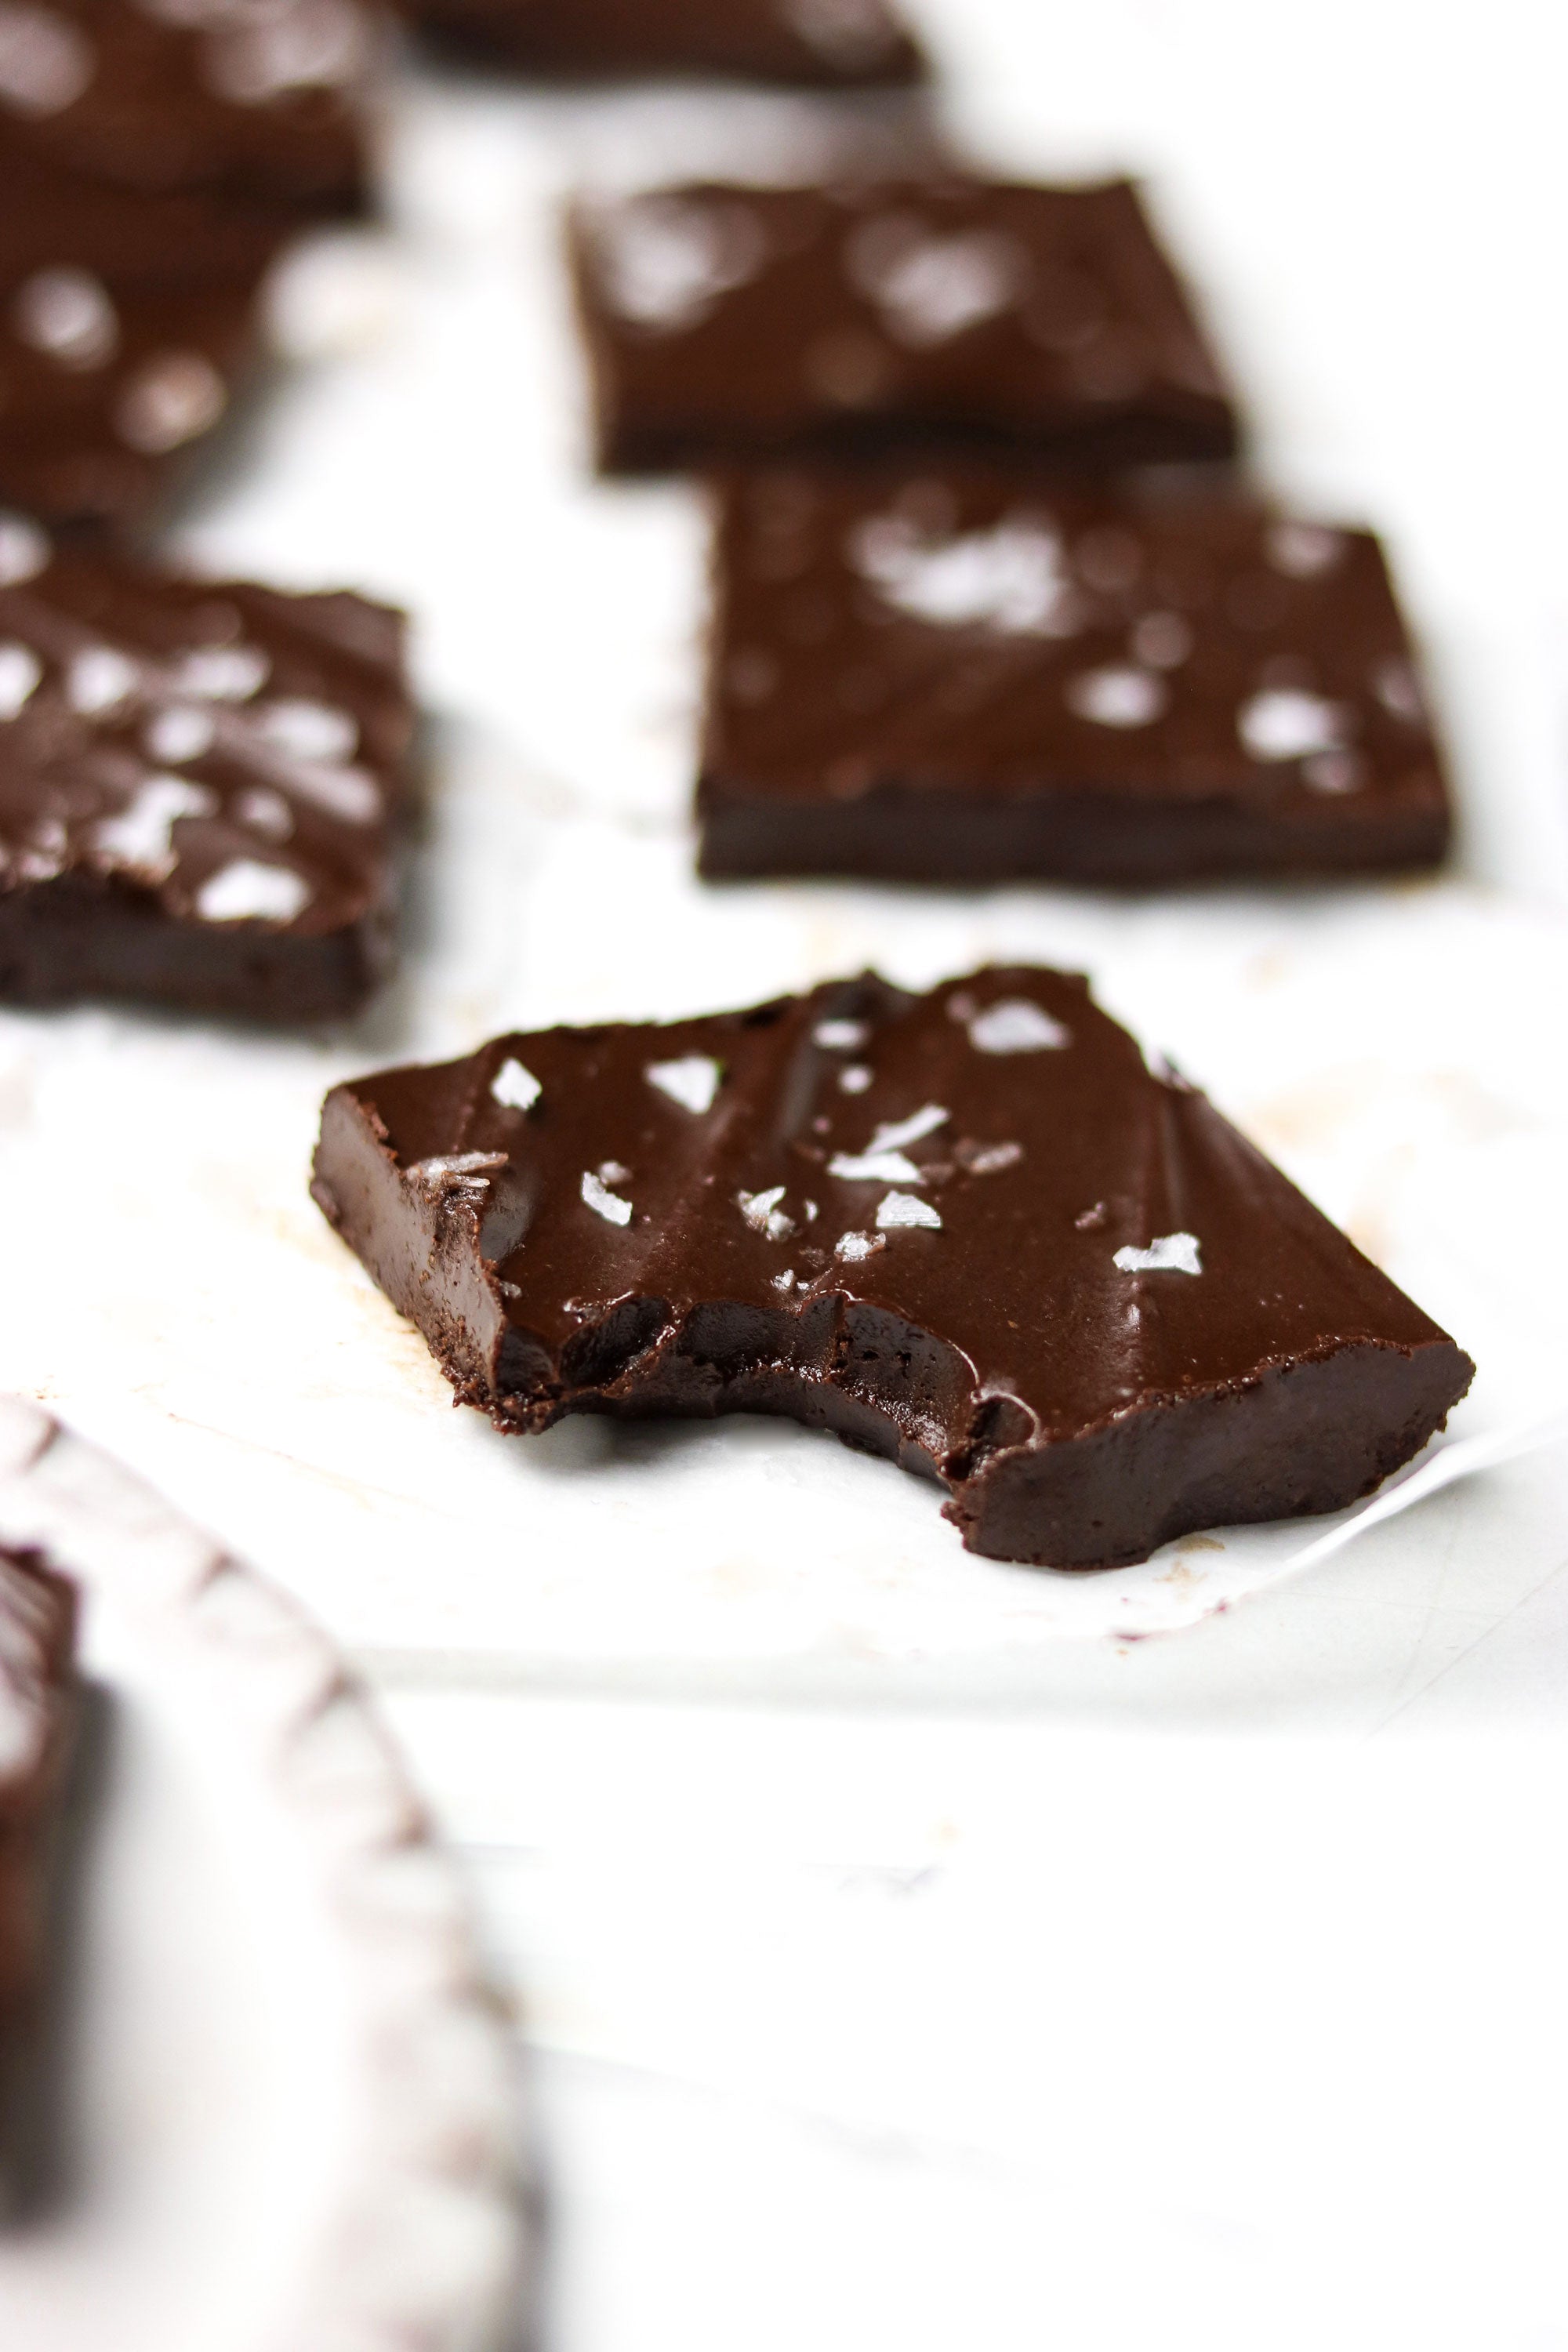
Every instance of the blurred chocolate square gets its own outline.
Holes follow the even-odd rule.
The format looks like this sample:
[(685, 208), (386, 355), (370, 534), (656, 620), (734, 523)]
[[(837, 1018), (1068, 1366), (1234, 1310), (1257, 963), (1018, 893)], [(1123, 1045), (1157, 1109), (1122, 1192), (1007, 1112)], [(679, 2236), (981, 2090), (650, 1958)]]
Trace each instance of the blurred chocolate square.
[(1289, 519), (1241, 498), (1091, 492), (1047, 479), (934, 467), (914, 478), (860, 480), (798, 472), (732, 479), (719, 491), (714, 616), (699, 802), (702, 870), (710, 876), (841, 875), (957, 885), (1032, 878), (1148, 887), (1218, 876), (1387, 872), (1435, 866), (1449, 842), (1449, 799), (1413, 654), (1378, 543), (1371, 534)]
[(865, 460), (910, 449), (974, 455), (1017, 451), (1084, 468), (1230, 457), (1238, 446), (1237, 411), (1190, 303), (1130, 183), (1066, 188), (935, 178), (787, 189), (702, 184), (578, 205), (571, 237), (593, 378), (600, 463), (608, 470), (637, 472), (797, 456)]

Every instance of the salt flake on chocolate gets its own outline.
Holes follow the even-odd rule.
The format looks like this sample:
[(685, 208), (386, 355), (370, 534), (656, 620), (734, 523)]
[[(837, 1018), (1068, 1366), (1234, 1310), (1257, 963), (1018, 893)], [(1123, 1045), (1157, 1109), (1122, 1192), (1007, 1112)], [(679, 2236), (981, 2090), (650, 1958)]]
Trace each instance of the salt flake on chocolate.
[(527, 1113), (542, 1097), (542, 1083), (515, 1057), (508, 1056), (500, 1066), (490, 1084), (489, 1091), (492, 1097), (500, 1106)]
[(1168, 690), (1161, 678), (1142, 668), (1114, 666), (1085, 673), (1068, 682), (1064, 696), (1074, 714), (1096, 725), (1130, 730), (1148, 726), (1160, 717), (1168, 704)]
[(721, 1082), (722, 1067), (713, 1057), (696, 1055), (649, 1066), (643, 1072), (647, 1082), (693, 1115), (702, 1115), (710, 1109)]
[(212, 815), (219, 805), (215, 793), (181, 777), (149, 776), (120, 814), (96, 824), (92, 840), (100, 857), (112, 867), (124, 869), (150, 881), (163, 881), (172, 873), (178, 860), (173, 844), (173, 828), (179, 820)]
[(947, 1123), (950, 1115), (944, 1108), (929, 1104), (901, 1121), (879, 1123), (873, 1136), (870, 1149), (874, 1151), (897, 1149), (922, 1139)]
[(44, 531), (28, 519), (11, 513), (0, 513), (0, 588), (24, 584), (47, 567), (52, 556), (51, 542)]
[(43, 674), (41, 662), (31, 647), (17, 642), (0, 643), (0, 722), (10, 722), (17, 718), (39, 683)]
[(141, 673), (136, 664), (122, 653), (110, 646), (94, 646), (79, 653), (70, 663), (66, 678), (66, 696), (73, 709), (85, 718), (96, 718), (120, 707), (131, 697), (140, 684)]
[(97, 66), (94, 49), (79, 27), (55, 11), (29, 5), (0, 5), (0, 102), (16, 114), (39, 119), (61, 112), (76, 102), (91, 82)]
[(242, 857), (225, 866), (213, 874), (196, 893), (195, 908), (200, 917), (214, 923), (258, 919), (285, 924), (296, 919), (310, 902), (313, 893), (302, 876), (289, 867)]
[(622, 1227), (629, 1225), (633, 1213), (632, 1202), (611, 1192), (600, 1176), (591, 1171), (584, 1171), (582, 1176), (580, 1189), (582, 1201), (595, 1213), (608, 1223)]
[(1202, 1273), (1199, 1241), (1192, 1234), (1183, 1232), (1157, 1238), (1145, 1250), (1129, 1245), (1117, 1250), (1113, 1261), (1118, 1269), (1127, 1273), (1173, 1271), (1196, 1276)]
[(863, 1046), (868, 1040), (870, 1034), (869, 1024), (862, 1020), (845, 1018), (831, 1018), (817, 1022), (812, 1032), (814, 1043), (824, 1050), (853, 1052)]
[(1014, 998), (1001, 1000), (975, 1013), (966, 1023), (971, 1042), (977, 1051), (994, 1055), (1013, 1055), (1066, 1048), (1071, 1042), (1070, 1032), (1031, 999)]
[(275, 701), (256, 711), (255, 727), (268, 745), (293, 760), (335, 763), (350, 759), (359, 745), (359, 729), (355, 719), (341, 709), (305, 698), (291, 698)]
[(846, 1233), (835, 1246), (835, 1256), (851, 1262), (861, 1261), (886, 1247), (885, 1239), (858, 1230)]
[(509, 1165), (506, 1153), (474, 1151), (458, 1154), (433, 1156), (409, 1165), (402, 1171), (404, 1181), (436, 1202), (456, 1199), (478, 1202), (488, 1190), (491, 1176)]
[(946, 1122), (949, 1113), (940, 1106), (929, 1105), (901, 1121), (882, 1123), (878, 1127), (865, 1153), (836, 1153), (829, 1162), (828, 1174), (846, 1181), (896, 1184), (925, 1182), (926, 1177), (905, 1155), (902, 1146), (919, 1140)]
[(598, 225), (599, 260), (610, 304), (620, 315), (653, 331), (678, 331), (696, 325), (718, 299), (753, 277), (765, 255), (765, 239), (754, 212), (735, 203), (706, 203), (678, 196), (655, 194), (625, 203)]
[(1029, 258), (1014, 239), (987, 229), (947, 236), (934, 235), (910, 216), (890, 215), (867, 223), (851, 236), (846, 257), (850, 278), (876, 304), (887, 331), (898, 341), (917, 349), (931, 348), (949, 341), (1005, 310), (1020, 290)]
[(157, 711), (146, 728), (143, 740), (149, 754), (159, 761), (177, 765), (205, 755), (212, 748), (216, 734), (215, 721), (207, 711), (191, 706), (174, 705)]
[(1005, 520), (988, 530), (932, 542), (901, 517), (873, 518), (852, 536), (847, 551), (853, 563), (890, 607), (936, 625), (953, 627), (988, 626), (1003, 634), (1051, 636), (1071, 634), (1076, 622), (1060, 537), (1040, 523)]
[(1291, 520), (1276, 525), (1268, 532), (1266, 547), (1272, 566), (1289, 576), (1302, 579), (1316, 577), (1334, 568), (1344, 554), (1345, 543), (1342, 533), (1325, 526)]
[(1271, 762), (1294, 760), (1342, 748), (1347, 731), (1347, 715), (1342, 707), (1317, 694), (1293, 688), (1268, 688), (1252, 697), (1238, 711), (1237, 730), (1244, 748), (1254, 760)]
[(972, 1175), (985, 1175), (1000, 1172), (1019, 1163), (1024, 1156), (1022, 1148), (1016, 1141), (1005, 1141), (994, 1145), (959, 1144), (957, 1155), (960, 1164)]
[(211, 362), (199, 352), (176, 351), (158, 355), (143, 363), (126, 388), (116, 410), (116, 426), (121, 438), (131, 447), (147, 456), (163, 455), (212, 428), (227, 405), (227, 387)]
[(247, 701), (258, 692), (269, 672), (268, 657), (258, 648), (245, 646), (215, 646), (194, 648), (182, 656), (174, 668), (174, 678), (177, 690), (200, 699), (231, 702)]
[(889, 1192), (879, 1205), (876, 1216), (877, 1228), (882, 1232), (906, 1228), (942, 1229), (942, 1218), (933, 1205), (912, 1194), (894, 1190)]
[(53, 268), (35, 272), (17, 290), (12, 304), (13, 320), (19, 339), (67, 369), (86, 372), (103, 366), (113, 355), (120, 339), (119, 321), (107, 290), (97, 276), (78, 268)]
[(772, 1241), (786, 1237), (795, 1230), (795, 1221), (779, 1208), (787, 1188), (783, 1184), (754, 1193), (742, 1192), (737, 1194), (737, 1203), (748, 1226)]

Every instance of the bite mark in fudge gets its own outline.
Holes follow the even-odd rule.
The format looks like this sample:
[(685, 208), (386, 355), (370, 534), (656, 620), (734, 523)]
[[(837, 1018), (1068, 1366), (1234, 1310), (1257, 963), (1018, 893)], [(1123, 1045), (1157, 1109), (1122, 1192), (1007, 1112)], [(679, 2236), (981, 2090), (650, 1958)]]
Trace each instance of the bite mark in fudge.
[(1237, 446), (1236, 412), (1188, 302), (1129, 183), (1068, 189), (951, 178), (796, 189), (693, 184), (579, 207), (572, 230), (580, 305), (592, 364), (602, 465), (634, 471), (808, 455), (859, 458), (904, 448), (1047, 453), (1079, 467), (1228, 457)]
[(259, 297), (265, 272), (301, 225), (295, 208), (184, 194), (134, 192), (92, 182), (0, 144), (0, 499), (58, 522), (132, 525), (149, 514), (171, 473), (223, 417), (256, 359)]
[(711, 876), (835, 874), (959, 884), (1032, 877), (1148, 886), (1226, 875), (1382, 872), (1436, 865), (1449, 844), (1449, 798), (1414, 656), (1377, 541), (1368, 533), (1287, 519), (1239, 499), (1200, 496), (1091, 498), (1050, 483), (950, 469), (868, 483), (796, 472), (732, 479), (720, 488), (705, 735), (699, 794), (702, 871)]
[(1133, 1040), (1094, 1005), (1083, 980), (1037, 968), (991, 969), (915, 997), (869, 975), (745, 1011), (667, 1024), (557, 1030), (500, 1038), (458, 1063), (384, 1072), (335, 1088), (325, 1104), (313, 1188), (318, 1203), (395, 1305), (418, 1326), (458, 1394), (510, 1431), (539, 1432), (572, 1412), (706, 1416), (738, 1411), (786, 1414), (942, 1480), (966, 1546), (993, 1557), (1073, 1569), (1126, 1563), (1196, 1528), (1333, 1510), (1365, 1494), (1419, 1449), (1469, 1385), (1470, 1360), (1192, 1087), (1148, 1069)]
[(46, 1865), (49, 1834), (61, 1790), (70, 1728), (76, 1613), (72, 1588), (34, 1558), (0, 1547), (0, 2037), (14, 2032), (39, 1990), (46, 1905)]
[(403, 616), (350, 593), (292, 595), (246, 583), (205, 582), (121, 560), (56, 550), (37, 524), (0, 514), (0, 998), (34, 1004), (117, 995), (269, 1020), (301, 1021), (352, 1010), (389, 969), (393, 947), (394, 850), (414, 713), (403, 667)]
[(376, 19), (356, 0), (279, 0), (265, 8), (237, 9), (229, 0), (0, 0), (0, 134), (14, 155), (136, 188), (212, 188), (324, 210), (357, 210), (366, 199), (367, 168), (362, 107), (376, 47)]
[(919, 81), (927, 70), (921, 53), (887, 0), (418, 0), (417, 19), (440, 37), (535, 75), (590, 79), (665, 74), (731, 75), (757, 80), (811, 86), (893, 86)]

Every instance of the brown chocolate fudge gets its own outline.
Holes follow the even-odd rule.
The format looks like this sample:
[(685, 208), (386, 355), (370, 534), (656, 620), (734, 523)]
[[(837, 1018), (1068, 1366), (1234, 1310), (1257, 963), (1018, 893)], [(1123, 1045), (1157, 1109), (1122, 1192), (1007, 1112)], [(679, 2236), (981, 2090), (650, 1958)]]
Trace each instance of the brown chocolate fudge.
[(1042, 453), (1079, 467), (1228, 457), (1237, 446), (1236, 411), (1188, 301), (1130, 184), (1041, 188), (952, 177), (787, 189), (700, 184), (578, 206), (571, 236), (595, 395), (600, 460), (606, 469), (637, 471), (808, 455), (862, 459), (900, 449)]
[[(0, 2045), (24, 2027), (40, 1990), (46, 1912), (47, 1849), (60, 1797), (73, 1718), (75, 1608), (73, 1589), (34, 1557), (0, 1547)], [(0, 2073), (8, 2073), (7, 2053), (0, 2047)]]
[(1369, 533), (1299, 521), (1233, 498), (1089, 496), (1046, 482), (935, 468), (897, 481), (785, 472), (731, 480), (718, 490), (714, 608), (699, 803), (702, 870), (710, 876), (845, 875), (957, 885), (1032, 878), (1154, 887), (1205, 877), (1391, 872), (1436, 865), (1449, 843), (1449, 799), (1416, 668), (1378, 543)]
[(54, 550), (36, 524), (0, 515), (0, 999), (37, 1005), (106, 994), (274, 1021), (306, 1021), (353, 1010), (388, 971), (394, 942), (394, 845), (413, 722), (401, 614), (349, 593), (289, 595), (248, 583), (204, 582), (126, 561)]
[(130, 525), (143, 520), (163, 489), (167, 475), (223, 417), (257, 354), (258, 292), (267, 268), (300, 226), (298, 209), (189, 194), (133, 193), (84, 178), (0, 145), (0, 499), (58, 522)]
[(367, 198), (364, 103), (378, 42), (376, 19), (360, 0), (277, 0), (264, 7), (237, 8), (230, 0), (0, 0), (0, 139), (7, 153), (37, 165), (61, 167), (138, 189), (215, 189), (330, 211), (360, 209)]
[(927, 69), (920, 49), (887, 0), (416, 0), (417, 20), (443, 41), (469, 48), (536, 75), (574, 79), (679, 74), (730, 75), (755, 80), (809, 86), (889, 86), (918, 81)]
[(458, 1394), (508, 1430), (539, 1432), (570, 1412), (707, 1416), (741, 1411), (789, 1415), (940, 1479), (966, 1546), (992, 1557), (1073, 1569), (1130, 1562), (1195, 1528), (1331, 1511), (1363, 1496), (1422, 1446), (1470, 1383), (1470, 1360), (1194, 1089), (1147, 1066), (1134, 1041), (1095, 1006), (1082, 979), (1037, 968), (988, 969), (917, 997), (868, 974), (745, 1011), (682, 1022), (510, 1034), (445, 1066), (389, 1070), (335, 1088), (326, 1100), (313, 1188), (319, 1204), (399, 1309), (417, 1324)]

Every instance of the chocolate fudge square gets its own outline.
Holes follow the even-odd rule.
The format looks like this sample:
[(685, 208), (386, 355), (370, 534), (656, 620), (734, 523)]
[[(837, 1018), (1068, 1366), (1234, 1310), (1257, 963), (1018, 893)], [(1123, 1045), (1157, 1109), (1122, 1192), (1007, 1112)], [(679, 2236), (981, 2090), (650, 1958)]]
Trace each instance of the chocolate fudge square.
[(418, 20), (441, 40), (541, 76), (588, 79), (654, 75), (723, 75), (788, 85), (838, 87), (905, 85), (924, 78), (924, 56), (887, 0), (419, 0)]
[(263, 8), (237, 8), (223, 0), (177, 0), (149, 6), (135, 0), (8, 0), (0, 10), (0, 136), (10, 154), (138, 189), (214, 189), (327, 211), (357, 210), (365, 203), (368, 183), (364, 106), (378, 42), (375, 18), (356, 0), (279, 0)]
[(1092, 497), (1042, 481), (936, 469), (897, 482), (794, 472), (731, 479), (718, 488), (714, 606), (699, 802), (701, 870), (711, 877), (835, 875), (953, 885), (1037, 879), (1150, 887), (1215, 877), (1385, 873), (1436, 866), (1449, 844), (1449, 799), (1414, 657), (1377, 541), (1368, 533), (1288, 519), (1239, 499)]
[(915, 996), (868, 975), (741, 1012), (658, 1025), (618, 1025), (507, 1035), (445, 1066), (388, 1070), (333, 1089), (325, 1105), (313, 1188), (318, 1203), (397, 1307), (418, 1326), (458, 1395), (510, 1431), (539, 1432), (570, 1412), (708, 1417), (738, 1411), (788, 1415), (940, 1480), (966, 1546), (990, 1557), (1073, 1569), (1131, 1562), (1190, 1529), (1338, 1509), (1368, 1492), (1422, 1446), (1470, 1383), (1470, 1360), (1194, 1089), (1154, 1071), (1076, 976), (1018, 967), (987, 970)]
[(1235, 409), (1187, 299), (1129, 183), (1062, 189), (944, 178), (784, 190), (700, 184), (578, 206), (571, 237), (595, 392), (600, 463), (610, 471), (645, 471), (808, 455), (860, 459), (900, 449), (1037, 452), (1080, 467), (1229, 457), (1238, 444)]
[(77, 1713), (74, 1664), (76, 1613), (74, 1589), (33, 1555), (0, 1547), (0, 2210), (13, 2189), (14, 2140), (22, 2127), (23, 2067), (38, 2011), (45, 1971), (50, 1853)]
[(298, 209), (189, 194), (132, 192), (87, 179), (0, 145), (0, 500), (60, 523), (131, 527), (145, 519), (188, 454), (220, 421), (258, 356), (259, 295), (266, 271), (301, 225)]
[(351, 593), (289, 595), (248, 583), (205, 582), (121, 560), (54, 550), (36, 524), (0, 516), (0, 999), (35, 1005), (117, 996), (267, 1021), (302, 1022), (353, 1010), (388, 971), (393, 953), (395, 842), (414, 712), (405, 672), (403, 616)]

